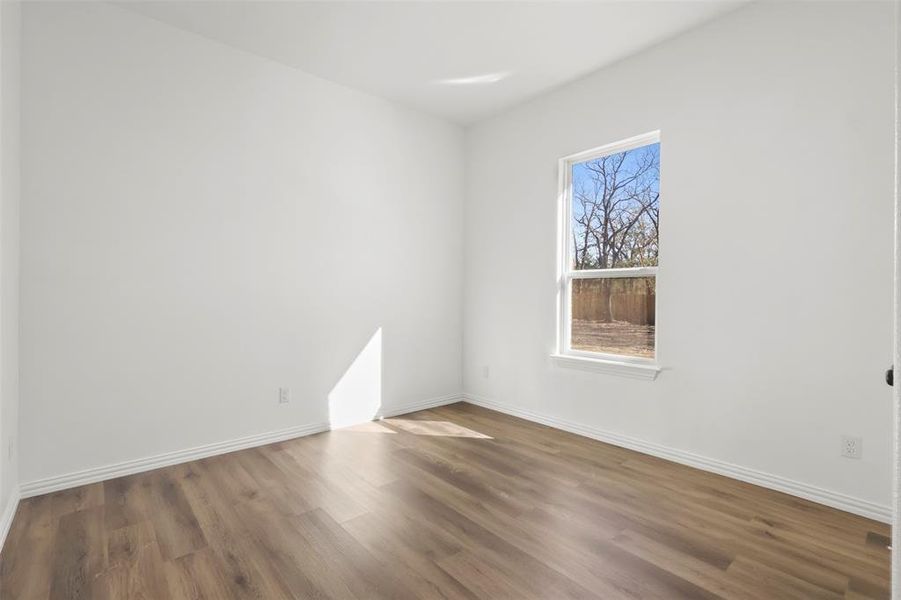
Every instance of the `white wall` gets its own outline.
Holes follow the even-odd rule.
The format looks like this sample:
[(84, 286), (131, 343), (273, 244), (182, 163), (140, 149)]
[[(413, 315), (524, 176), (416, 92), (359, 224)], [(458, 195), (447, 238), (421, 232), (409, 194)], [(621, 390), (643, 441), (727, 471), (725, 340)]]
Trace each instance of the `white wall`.
[[(21, 469), (23, 482), (252, 434), (329, 420), (330, 405), (347, 417), (345, 402), (359, 402), (367, 412), (461, 392), (462, 132), (459, 128), (104, 4), (30, 4), (24, 9), (23, 84), (22, 339)], [(280, 386), (293, 390), (290, 404), (277, 405)]]
[[(465, 213), (464, 388), (479, 399), (776, 475), (887, 507), (890, 497), (891, 393), (880, 378), (892, 357), (892, 199), (893, 85), (892, 5), (888, 3), (756, 3), (474, 127), (467, 135), (467, 200)], [(557, 158), (656, 129), (661, 129), (661, 260), (658, 302), (659, 358), (665, 370), (654, 383), (551, 366), (555, 338)], [(838, 456), (842, 433), (864, 437), (864, 458), (858, 462)]]
[[(0, 515), (4, 515), (9, 501), (18, 486), (18, 462), (17, 443), (19, 398), (18, 381), (19, 219), (20, 168), (19, 151), (20, 38), (21, 12), (19, 2), (5, 1), (0, 3)], [(0, 530), (0, 543), (4, 534)]]

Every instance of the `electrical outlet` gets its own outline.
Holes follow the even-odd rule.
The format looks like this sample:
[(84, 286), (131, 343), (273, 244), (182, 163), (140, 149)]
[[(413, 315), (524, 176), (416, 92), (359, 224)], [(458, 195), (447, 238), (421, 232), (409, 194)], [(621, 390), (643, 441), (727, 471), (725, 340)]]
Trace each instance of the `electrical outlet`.
[(841, 441), (841, 456), (854, 459), (862, 459), (862, 437), (842, 436)]
[(286, 404), (290, 402), (290, 388), (279, 388), (279, 392), (278, 403), (281, 404)]
[(487, 365), (483, 365), (481, 370), (481, 374), (483, 378), (487, 378), (486, 379), (490, 377), (490, 367)]

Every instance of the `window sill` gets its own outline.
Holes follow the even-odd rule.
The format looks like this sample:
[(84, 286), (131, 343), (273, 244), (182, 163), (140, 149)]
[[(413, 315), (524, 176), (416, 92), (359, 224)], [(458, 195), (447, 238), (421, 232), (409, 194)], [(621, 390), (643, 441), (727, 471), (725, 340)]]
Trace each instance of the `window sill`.
[(559, 354), (552, 354), (551, 359), (556, 366), (568, 368), (573, 368), (642, 380), (654, 381), (661, 369), (655, 364), (643, 364), (612, 360), (581, 357)]

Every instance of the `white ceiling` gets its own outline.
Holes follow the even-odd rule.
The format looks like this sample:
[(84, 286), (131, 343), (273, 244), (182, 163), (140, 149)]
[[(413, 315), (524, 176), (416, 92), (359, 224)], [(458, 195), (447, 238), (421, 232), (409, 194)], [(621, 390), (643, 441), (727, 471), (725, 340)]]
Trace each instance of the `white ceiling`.
[(371, 2), (302, 2), (255, 0), (233, 1), (157, 1), (127, 0), (116, 4), (163, 22), (300, 69), (315, 75), (461, 123), (472, 123), (736, 8), (743, 2), (734, 0), (668, 1), (628, 0), (593, 2)]

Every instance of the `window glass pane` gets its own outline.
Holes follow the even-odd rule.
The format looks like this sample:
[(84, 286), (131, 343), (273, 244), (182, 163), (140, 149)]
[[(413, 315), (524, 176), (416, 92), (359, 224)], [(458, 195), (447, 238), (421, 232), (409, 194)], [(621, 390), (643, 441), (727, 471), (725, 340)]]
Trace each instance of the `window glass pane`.
[(572, 279), (571, 334), (571, 348), (577, 350), (649, 358), (655, 358), (655, 302), (656, 280), (652, 277), (637, 277), (633, 278)]
[(656, 143), (590, 160), (572, 165), (572, 253), (574, 269), (600, 269), (651, 266), (657, 266), (658, 246), (660, 143)]

